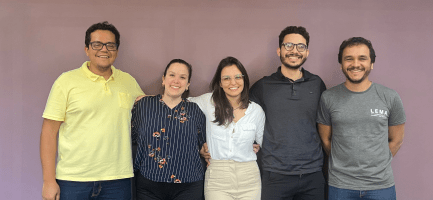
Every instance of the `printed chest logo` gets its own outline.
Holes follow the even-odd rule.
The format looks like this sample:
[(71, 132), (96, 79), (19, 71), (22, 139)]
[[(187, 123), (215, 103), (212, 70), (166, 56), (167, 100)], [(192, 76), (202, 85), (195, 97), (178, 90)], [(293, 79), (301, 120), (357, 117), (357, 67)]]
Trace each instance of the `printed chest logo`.
[(376, 117), (384, 118), (388, 118), (389, 114), (388, 116), (388, 111), (380, 109), (370, 109), (371, 115), (371, 116)]

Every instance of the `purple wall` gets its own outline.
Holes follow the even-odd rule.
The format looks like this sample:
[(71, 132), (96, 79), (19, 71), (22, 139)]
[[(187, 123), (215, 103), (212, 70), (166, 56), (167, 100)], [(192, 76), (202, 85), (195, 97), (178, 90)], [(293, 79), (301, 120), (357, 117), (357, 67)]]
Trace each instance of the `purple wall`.
[(398, 91), (403, 100), (407, 116), (405, 143), (392, 163), (394, 171), (398, 199), (431, 199), (433, 174), (432, 169), (433, 136), (430, 131), (428, 117), (433, 111), (430, 103), (433, 99), (431, 57), (433, 42), (431, 22), (433, 18), (433, 0), (394, 1), (390, 0), (326, 1), (275, 0), (271, 1), (249, 0), (177, 0), (91, 1), (80, 0), (68, 1), (42, 0), (38, 1), (1, 0), (0, 5), (0, 86), (0, 193), (4, 199), (39, 199), (41, 194), (42, 176), (39, 155), (39, 138), (42, 121), (42, 114), (52, 84), (61, 73), (79, 67), (87, 58), (84, 52), (84, 32), (91, 24), (106, 20), (115, 25), (121, 33), (121, 44), (115, 66), (133, 75), (146, 93), (155, 95), (159, 90), (163, 68), (172, 58), (183, 58), (194, 66), (191, 89), (194, 96), (204, 93), (219, 61), (226, 56), (236, 56), (246, 67), (253, 82), (275, 71), (280, 62), (276, 52), (279, 32), (288, 25), (301, 25), (307, 28), (311, 36), (309, 57), (304, 67), (323, 78), (328, 87), (335, 86), (345, 80), (337, 61), (338, 48), (343, 40), (353, 36), (362, 36), (372, 41), (377, 54), (377, 60), (369, 79)]

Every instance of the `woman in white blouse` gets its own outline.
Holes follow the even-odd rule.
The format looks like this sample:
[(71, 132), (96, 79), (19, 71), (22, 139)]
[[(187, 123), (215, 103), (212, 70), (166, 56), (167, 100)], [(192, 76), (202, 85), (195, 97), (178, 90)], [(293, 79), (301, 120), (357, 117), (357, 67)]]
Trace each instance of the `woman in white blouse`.
[(207, 143), (211, 157), (209, 166), (205, 174), (205, 200), (245, 199), (260, 199), (261, 193), (261, 182), (259, 169), (256, 162), (257, 158), (253, 148), (254, 141), (261, 145), (263, 137), (265, 118), (264, 112), (258, 104), (249, 101), (249, 79), (246, 71), (243, 65), (235, 58), (231, 57), (227, 57), (220, 62), (216, 72), (210, 85), (212, 92), (194, 98), (190, 98), (190, 100), (197, 103), (206, 116)]

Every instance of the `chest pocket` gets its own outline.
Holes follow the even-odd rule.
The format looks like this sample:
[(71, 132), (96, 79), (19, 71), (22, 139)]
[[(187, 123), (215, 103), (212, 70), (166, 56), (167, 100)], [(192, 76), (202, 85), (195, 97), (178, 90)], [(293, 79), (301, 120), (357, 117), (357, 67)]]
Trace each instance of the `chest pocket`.
[(253, 143), (255, 139), (255, 135), (257, 127), (254, 123), (245, 123), (247, 124), (242, 124), (240, 127), (242, 131), (240, 134), (241, 134), (239, 137), (239, 143)]
[(225, 141), (226, 139), (227, 131), (229, 130), (227, 130), (225, 125), (220, 125), (222, 126), (212, 126), (211, 135), (212, 138), (215, 139)]
[(131, 95), (127, 93), (125, 93), (119, 92), (118, 95), (119, 106), (126, 109), (131, 110), (132, 108), (133, 102), (131, 98)]

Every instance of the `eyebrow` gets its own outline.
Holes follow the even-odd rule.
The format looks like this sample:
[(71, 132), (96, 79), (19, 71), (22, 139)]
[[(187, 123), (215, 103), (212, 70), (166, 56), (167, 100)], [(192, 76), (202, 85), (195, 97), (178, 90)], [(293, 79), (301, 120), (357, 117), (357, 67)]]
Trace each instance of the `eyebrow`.
[[(175, 72), (171, 71), (167, 71), (167, 74), (177, 74)], [(183, 73), (178, 75), (182, 76), (185, 75), (185, 76), (189, 76), (187, 75), (189, 74)]]

